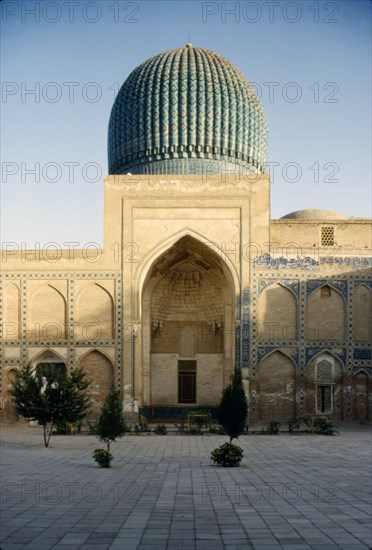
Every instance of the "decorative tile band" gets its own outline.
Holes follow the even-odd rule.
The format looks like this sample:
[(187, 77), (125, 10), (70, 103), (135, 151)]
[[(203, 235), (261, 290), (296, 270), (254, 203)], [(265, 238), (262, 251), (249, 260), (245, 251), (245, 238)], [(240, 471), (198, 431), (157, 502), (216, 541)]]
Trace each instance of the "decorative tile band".
[(293, 291), (296, 296), (298, 297), (299, 293), (299, 283), (297, 279), (293, 280), (289, 279), (259, 279), (258, 286), (258, 293), (259, 295), (268, 287), (272, 285), (277, 283), (288, 288)]
[(372, 267), (372, 257), (360, 257), (356, 256), (346, 257), (320, 257), (319, 261), (315, 260), (309, 256), (301, 258), (289, 258), (282, 256), (278, 258), (273, 258), (269, 253), (254, 258), (253, 265), (254, 268), (263, 267), (269, 269), (291, 268), (292, 269), (315, 269), (322, 265), (336, 265), (342, 268), (351, 268), (356, 271), (366, 269)]
[(363, 366), (364, 367), (354, 366), (353, 369), (353, 374), (355, 374), (359, 372), (364, 372), (369, 375), (371, 375), (372, 373), (372, 369), (371, 367), (367, 367)]
[(334, 280), (330, 279), (319, 279), (317, 280), (313, 280), (307, 281), (307, 285), (306, 290), (307, 297), (309, 297), (312, 292), (325, 285), (329, 285), (337, 290), (343, 295), (346, 300), (348, 293), (348, 288), (347, 281)]
[(354, 349), (353, 357), (357, 360), (371, 360), (372, 356), (372, 350), (367, 348), (356, 348), (358, 349)]
[(316, 356), (322, 352), (326, 354), (329, 353), (329, 354), (337, 356), (342, 362), (345, 367), (346, 361), (346, 350), (345, 348), (334, 350), (330, 350), (326, 348), (322, 347), (317, 347), (315, 348), (306, 348), (306, 364), (307, 364)]

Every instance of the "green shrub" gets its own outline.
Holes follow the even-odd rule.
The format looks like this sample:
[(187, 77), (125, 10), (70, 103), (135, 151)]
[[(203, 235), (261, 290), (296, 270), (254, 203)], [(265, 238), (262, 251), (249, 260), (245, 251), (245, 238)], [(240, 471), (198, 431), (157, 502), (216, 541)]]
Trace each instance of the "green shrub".
[(209, 430), (210, 434), (226, 435), (226, 432), (223, 427), (217, 424), (212, 424)]
[(96, 422), (92, 422), (88, 421), (87, 424), (87, 430), (89, 435), (97, 435), (97, 424)]
[[(133, 429), (135, 434), (138, 435), (142, 433), (150, 433), (151, 431), (151, 430), (148, 426), (148, 424), (136, 423), (135, 425), (134, 423)], [(126, 432), (130, 432), (132, 428), (130, 425), (126, 430)]]
[(222, 445), (211, 452), (211, 460), (216, 464), (226, 467), (234, 467), (239, 466), (243, 456), (243, 451), (240, 447), (227, 442)]
[(325, 418), (318, 418), (314, 419), (314, 432), (318, 434), (327, 435), (333, 435), (338, 433), (334, 424), (327, 419)]
[(94, 460), (98, 463), (99, 467), (106, 468), (110, 467), (111, 466), (111, 462), (113, 458), (109, 451), (106, 450), (101, 448), (99, 448), (94, 451), (92, 457), (93, 455)]
[(56, 435), (71, 435), (73, 432), (72, 425), (66, 422), (58, 422), (55, 427), (55, 431), (53, 433)]
[[(288, 421), (288, 428), (290, 433), (295, 433), (296, 431), (303, 431), (307, 431), (308, 426), (308, 422), (306, 418), (293, 418)], [(303, 426), (302, 430), (301, 429), (301, 424), (303, 424)]]
[(203, 434), (202, 427), (200, 424), (192, 424), (188, 430), (187, 434), (188, 433), (191, 435), (201, 435)]
[(270, 421), (268, 426), (266, 429), (262, 429), (261, 432), (261, 434), (267, 435), (275, 435), (279, 433), (280, 423), (281, 422), (274, 421)]
[(160, 435), (167, 435), (168, 432), (166, 426), (163, 424), (158, 424), (155, 429), (154, 432), (155, 434)]
[(185, 422), (185, 419), (183, 418), (181, 418), (180, 423), (175, 425), (176, 428), (178, 433), (182, 434), (186, 434), (188, 431), (188, 427)]
[(149, 432), (151, 431), (149, 427), (148, 426), (148, 420), (145, 416), (141, 415), (139, 415), (139, 419), (138, 426), (140, 427), (140, 431), (143, 432)]

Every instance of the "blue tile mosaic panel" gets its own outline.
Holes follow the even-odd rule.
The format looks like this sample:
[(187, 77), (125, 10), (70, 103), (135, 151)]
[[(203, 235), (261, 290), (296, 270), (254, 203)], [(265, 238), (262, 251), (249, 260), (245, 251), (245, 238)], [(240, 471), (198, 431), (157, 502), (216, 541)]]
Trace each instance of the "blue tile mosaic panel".
[(331, 280), (324, 279), (322, 280), (313, 280), (307, 281), (306, 292), (307, 298), (313, 292), (319, 288), (324, 285), (328, 285), (336, 289), (343, 295), (346, 300), (348, 293), (348, 288), (347, 281)]
[(360, 348), (358, 349), (354, 349), (354, 353), (353, 355), (354, 359), (359, 360), (371, 360), (372, 356), (372, 349)]

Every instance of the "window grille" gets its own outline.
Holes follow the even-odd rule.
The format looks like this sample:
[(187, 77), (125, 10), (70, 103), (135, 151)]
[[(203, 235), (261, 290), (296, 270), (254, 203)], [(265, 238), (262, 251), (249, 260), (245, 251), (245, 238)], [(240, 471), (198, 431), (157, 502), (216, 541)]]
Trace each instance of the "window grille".
[(334, 227), (328, 227), (322, 227), (321, 230), (321, 246), (333, 246), (334, 244)]
[(179, 357), (195, 357), (196, 352), (195, 347), (195, 336), (193, 330), (190, 328), (184, 328), (180, 335), (179, 350)]
[(327, 359), (321, 359), (316, 365), (316, 380), (320, 382), (332, 382), (333, 378), (333, 366), (331, 362)]

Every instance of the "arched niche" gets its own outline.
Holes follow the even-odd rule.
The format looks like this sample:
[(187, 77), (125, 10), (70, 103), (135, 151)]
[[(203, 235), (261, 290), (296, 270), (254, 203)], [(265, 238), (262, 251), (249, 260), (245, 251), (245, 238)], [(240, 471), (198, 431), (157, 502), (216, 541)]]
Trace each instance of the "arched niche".
[(60, 356), (52, 350), (48, 349), (42, 351), (33, 357), (31, 363), (33, 368), (36, 372), (41, 370), (42, 372), (43, 365), (50, 364), (54, 365), (62, 372), (66, 373), (67, 369), (65, 360)]
[(366, 285), (362, 284), (355, 289), (354, 302), (354, 339), (358, 341), (372, 341), (372, 292)]
[(286, 422), (296, 416), (295, 383), (295, 366), (292, 360), (280, 351), (275, 351), (263, 359), (258, 366), (257, 377), (257, 391), (258, 417), (259, 421), (269, 421), (273, 420), (277, 421)]
[[(192, 405), (218, 405), (222, 390), (232, 370), (234, 362), (234, 316), (235, 290), (233, 277), (228, 267), (220, 256), (193, 237), (184, 236), (166, 251), (159, 255), (150, 268), (143, 284), (141, 329), (142, 345), (142, 356), (138, 363), (140, 373), (137, 378), (136, 387), (145, 405), (164, 406), (181, 406), (179, 388), (182, 383), (182, 371), (195, 372), (196, 379), (195, 396), (189, 400)], [(186, 365), (184, 361), (187, 347), (191, 350), (195, 363)], [(185, 343), (188, 336), (188, 347)]]
[(294, 340), (297, 336), (297, 299), (293, 292), (281, 284), (276, 283), (267, 287), (261, 294), (258, 301), (258, 338), (262, 340)]
[(345, 302), (343, 296), (335, 289), (328, 285), (324, 285), (312, 292), (308, 299), (306, 307), (306, 340), (321, 340), (325, 341), (336, 340), (344, 340), (345, 336)]
[(5, 422), (16, 422), (19, 420), (19, 416), (16, 410), (16, 406), (12, 401), (10, 391), (12, 388), (16, 379), (17, 369), (11, 368), (6, 370), (4, 378), (5, 386), (4, 384), (3, 405), (3, 418)]
[(66, 338), (66, 303), (64, 298), (60, 292), (51, 285), (47, 284), (37, 289), (32, 295), (30, 301), (30, 308), (28, 324), (29, 337), (36, 340), (58, 340)]
[(306, 412), (308, 413), (328, 416), (335, 420), (343, 420), (344, 414), (344, 370), (341, 361), (331, 353), (325, 350), (314, 357), (309, 363), (306, 369), (304, 379), (305, 404)]
[(114, 337), (114, 307), (113, 300), (109, 292), (100, 285), (95, 283), (92, 283), (83, 288), (79, 294), (77, 300), (77, 323), (75, 327), (75, 337), (79, 340), (88, 340), (111, 339)]
[(363, 422), (369, 420), (369, 378), (366, 372), (360, 371), (354, 375), (353, 380), (353, 404), (354, 420), (356, 421)]
[(112, 362), (108, 357), (97, 350), (93, 350), (84, 355), (79, 362), (79, 367), (85, 371), (87, 377), (91, 382), (88, 391), (90, 402), (90, 410), (89, 415), (91, 419), (97, 419), (100, 413), (103, 404), (108, 394), (114, 386), (114, 374)]
[(5, 285), (4, 302), (3, 334), (4, 340), (18, 340), (20, 337), (20, 291), (19, 287), (16, 283), (12, 282)]

